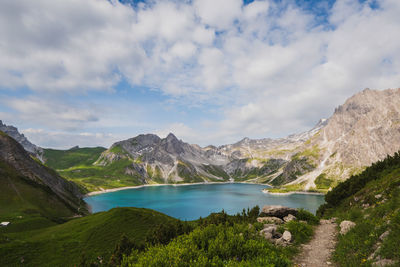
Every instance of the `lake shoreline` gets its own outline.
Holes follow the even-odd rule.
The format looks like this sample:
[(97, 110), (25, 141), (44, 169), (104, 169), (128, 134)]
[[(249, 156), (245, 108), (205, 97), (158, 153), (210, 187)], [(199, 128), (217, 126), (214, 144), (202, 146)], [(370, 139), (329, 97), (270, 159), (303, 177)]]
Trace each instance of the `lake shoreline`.
[(283, 192), (269, 192), (269, 190), (267, 189), (263, 189), (262, 192), (266, 194), (281, 196), (286, 196), (296, 194), (313, 195), (325, 195), (324, 193), (316, 192), (299, 191)]
[(206, 182), (192, 183), (172, 184), (149, 184), (134, 186), (121, 187), (117, 188), (105, 189), (100, 191), (96, 191), (90, 192), (84, 195), (83, 198), (85, 198), (96, 195), (125, 190), (132, 189), (138, 189), (146, 187), (168, 186), (179, 186), (200, 185), (221, 184), (255, 184), (269, 186), (269, 185), (259, 183), (245, 182), (235, 182), (230, 181), (226, 182)]
[[(133, 186), (121, 187), (117, 188), (105, 189), (103, 190), (90, 192), (84, 195), (84, 199), (85, 198), (96, 195), (125, 190), (134, 189), (138, 189), (147, 187), (168, 186), (181, 186), (200, 185), (223, 184), (252, 184), (263, 185), (267, 186), (272, 187), (271, 185), (259, 183), (249, 182), (237, 182), (229, 181), (227, 182), (205, 182), (193, 183), (171, 184), (149, 184)], [(271, 192), (266, 188), (262, 190), (263, 193), (272, 195), (281, 196), (286, 196), (295, 194), (314, 195), (326, 195), (323, 193), (316, 192), (296, 191), (288, 192), (284, 192), (278, 193), (280, 192), (273, 193), (275, 192)]]

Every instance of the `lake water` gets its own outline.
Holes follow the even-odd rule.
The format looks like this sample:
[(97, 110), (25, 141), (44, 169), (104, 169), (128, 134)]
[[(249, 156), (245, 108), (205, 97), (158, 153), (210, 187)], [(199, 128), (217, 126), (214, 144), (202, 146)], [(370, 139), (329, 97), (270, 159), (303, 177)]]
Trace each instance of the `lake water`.
[(220, 184), (176, 186), (163, 186), (145, 187), (134, 189), (129, 189), (101, 194), (88, 197), (85, 199), (92, 208), (92, 212), (106, 211), (115, 207), (140, 207), (153, 209), (176, 218), (184, 220), (194, 220), (200, 217), (205, 217), (214, 212), (219, 212), (223, 209), (229, 214), (234, 214), (248, 208), (258, 205), (261, 207), (265, 205), (281, 205), (296, 208), (303, 208), (315, 214), (318, 207), (324, 203), (324, 197), (320, 195), (292, 194), (293, 195), (274, 195), (263, 193), (261, 190), (267, 187), (264, 185), (250, 184), (228, 183), (229, 184)]

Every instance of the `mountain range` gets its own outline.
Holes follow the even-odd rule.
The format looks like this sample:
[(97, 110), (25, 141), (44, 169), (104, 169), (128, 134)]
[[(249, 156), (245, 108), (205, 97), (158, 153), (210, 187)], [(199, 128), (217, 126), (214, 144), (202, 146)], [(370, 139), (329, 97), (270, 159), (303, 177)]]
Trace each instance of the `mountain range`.
[[(384, 158), (400, 149), (400, 89), (376, 90), (365, 89), (351, 97), (342, 105), (336, 108), (332, 116), (327, 119), (322, 119), (309, 131), (277, 139), (253, 139), (245, 138), (235, 144), (202, 147), (184, 142), (171, 133), (165, 139), (153, 134), (144, 134), (114, 143), (108, 150), (87, 148), (82, 155), (80, 147), (61, 152), (71, 158), (79, 155), (85, 164), (74, 162), (61, 168), (50, 164), (54, 160), (55, 150), (44, 150), (30, 143), (23, 135), (17, 134), (16, 128), (9, 126), (6, 132), (23, 145), (26, 150), (36, 155), (49, 166), (58, 170), (61, 175), (79, 182), (89, 190), (93, 190), (130, 185), (158, 183), (182, 183), (205, 182), (240, 181), (266, 183), (279, 187), (283, 190), (311, 190), (326, 191), (351, 175), (361, 172), (365, 167), (376, 161)], [(0, 123), (0, 127), (6, 127)]]

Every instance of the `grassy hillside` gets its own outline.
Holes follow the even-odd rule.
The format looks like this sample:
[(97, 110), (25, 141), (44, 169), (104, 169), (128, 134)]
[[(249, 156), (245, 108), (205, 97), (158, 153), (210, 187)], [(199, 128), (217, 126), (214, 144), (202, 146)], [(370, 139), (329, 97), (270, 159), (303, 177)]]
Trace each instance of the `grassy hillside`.
[(381, 260), (390, 260), (393, 266), (400, 266), (400, 251), (398, 248), (398, 242), (400, 239), (400, 154), (397, 153), (393, 156), (389, 156), (384, 160), (376, 163), (369, 167), (359, 175), (353, 176), (336, 187), (326, 195), (326, 204), (320, 207), (318, 213), (325, 217), (338, 217), (338, 223), (344, 220), (349, 220), (355, 222), (356, 226), (345, 235), (340, 235), (338, 245), (334, 254), (334, 259), (342, 266), (370, 266)]
[(106, 149), (102, 147), (96, 147), (94, 148), (73, 148), (69, 150), (44, 149), (44, 157), (46, 160), (46, 165), (52, 168), (57, 170), (62, 169), (67, 169), (72, 167), (83, 166), (89, 166), (93, 164)]
[(52, 226), (40, 229), (32, 230), (28, 227), (23, 229), (14, 227), (0, 228), (0, 253), (1, 265), (11, 266), (18, 265), (23, 258), (25, 266), (72, 266), (76, 265), (85, 257), (89, 262), (98, 261), (98, 256), (104, 263), (108, 261), (115, 247), (122, 235), (126, 235), (129, 239), (134, 241), (138, 246), (142, 244), (147, 236), (157, 225), (178, 222), (178, 220), (152, 210), (135, 208), (116, 208), (107, 212), (103, 212), (81, 218), (74, 219), (66, 223)]
[(126, 175), (126, 168), (132, 165), (132, 161), (128, 159), (123, 159), (104, 166), (92, 165), (106, 149), (101, 147), (97, 147), (95, 148), (75, 148), (68, 150), (64, 150), (44, 149), (44, 156), (46, 160), (45, 164), (50, 167), (57, 170), (60, 175), (68, 179), (73, 181), (83, 187), (87, 191), (94, 191), (104, 189), (138, 185), (144, 183), (139, 180), (139, 175), (136, 176), (131, 173)]
[(32, 217), (36, 219), (38, 217), (44, 217), (51, 221), (59, 221), (63, 218), (67, 218), (72, 216), (75, 214), (74, 210), (70, 209), (66, 203), (59, 198), (46, 186), (36, 183), (19, 174), (12, 166), (0, 160), (0, 186), (1, 190), (0, 197), (0, 220), (3, 221), (12, 220), (18, 217)]

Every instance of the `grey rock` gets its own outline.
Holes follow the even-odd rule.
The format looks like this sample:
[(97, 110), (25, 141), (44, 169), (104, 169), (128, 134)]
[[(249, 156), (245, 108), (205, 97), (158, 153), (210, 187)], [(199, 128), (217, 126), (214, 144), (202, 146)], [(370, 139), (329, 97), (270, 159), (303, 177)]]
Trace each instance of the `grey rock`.
[(272, 224), (266, 224), (265, 226), (264, 224), (264, 228), (260, 231), (260, 233), (264, 233), (267, 232), (272, 234), (276, 234), (275, 233), (277, 229), (277, 226)]
[(349, 231), (355, 226), (357, 225), (354, 222), (345, 220), (340, 223), (340, 234), (344, 235), (345, 234)]
[(297, 215), (298, 211), (297, 209), (287, 207), (278, 205), (267, 205), (262, 208), (262, 212), (261, 214), (266, 216), (277, 217), (281, 219), (282, 219), (290, 214), (294, 215), (295, 216)]
[(291, 242), (292, 240), (292, 236), (290, 232), (286, 230), (285, 230), (282, 236), (282, 239), (286, 242)]
[(288, 215), (283, 218), (284, 222), (289, 222), (297, 219), (296, 218), (294, 215), (290, 214)]

